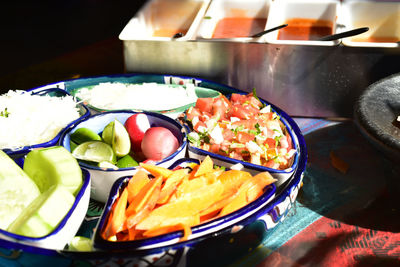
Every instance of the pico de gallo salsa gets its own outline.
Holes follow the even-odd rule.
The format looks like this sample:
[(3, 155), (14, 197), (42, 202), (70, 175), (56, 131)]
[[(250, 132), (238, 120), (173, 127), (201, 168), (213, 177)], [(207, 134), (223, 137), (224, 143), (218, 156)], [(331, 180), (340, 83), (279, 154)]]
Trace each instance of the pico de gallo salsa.
[(291, 166), (296, 151), (294, 148), (290, 135), (287, 131), (278, 114), (272, 110), (270, 105), (263, 104), (254, 92), (246, 95), (233, 93), (229, 99), (222, 94), (216, 98), (198, 98), (194, 107), (189, 108), (186, 112), (186, 120), (191, 128), (188, 139), (192, 145), (200, 149), (228, 157), (279, 170), (285, 169)]

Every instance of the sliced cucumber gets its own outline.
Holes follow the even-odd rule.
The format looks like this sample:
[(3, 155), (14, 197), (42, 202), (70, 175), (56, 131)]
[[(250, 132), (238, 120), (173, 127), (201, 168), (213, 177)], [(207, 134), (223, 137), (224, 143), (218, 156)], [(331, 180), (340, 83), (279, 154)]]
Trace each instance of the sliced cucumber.
[(40, 191), (36, 185), (31, 179), (7, 154), (0, 150), (0, 229), (6, 229), (30, 203), (40, 195)]
[(52, 232), (68, 212), (71, 208), (75, 200), (75, 198), (68, 189), (60, 185), (55, 185), (49, 188), (32, 202), (17, 218), (8, 228), (7, 230), (13, 233), (31, 237), (42, 237)]
[(74, 195), (78, 192), (82, 184), (82, 172), (76, 159), (64, 147), (58, 146), (46, 148), (31, 151), (27, 155), (24, 164), (23, 169), (36, 184), (42, 194), (45, 192), (53, 185), (61, 185), (68, 189)]

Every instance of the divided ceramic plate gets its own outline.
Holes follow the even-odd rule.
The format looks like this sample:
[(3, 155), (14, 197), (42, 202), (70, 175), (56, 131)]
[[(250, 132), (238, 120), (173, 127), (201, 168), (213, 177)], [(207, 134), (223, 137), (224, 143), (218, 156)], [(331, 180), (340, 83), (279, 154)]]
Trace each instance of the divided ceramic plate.
[(397, 162), (400, 162), (400, 122), (396, 120), (400, 114), (400, 74), (395, 74), (379, 81), (369, 86), (361, 95), (355, 107), (354, 117), (357, 125), (365, 137), (379, 150), (389, 158)]

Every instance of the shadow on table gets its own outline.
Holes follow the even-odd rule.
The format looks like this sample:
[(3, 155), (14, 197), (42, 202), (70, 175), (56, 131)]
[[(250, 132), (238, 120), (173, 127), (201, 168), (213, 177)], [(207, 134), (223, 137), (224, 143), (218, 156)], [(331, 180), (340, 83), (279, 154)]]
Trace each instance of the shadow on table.
[[(349, 121), (317, 130), (305, 136), (309, 158), (304, 179), (304, 185), (299, 194), (298, 200), (301, 204), (323, 216), (349, 224), (376, 230), (400, 232), (400, 203), (397, 196), (400, 191), (400, 174), (399, 167), (395, 168), (394, 164), (382, 157), (358, 131), (354, 124)], [(332, 166), (329, 155), (331, 151), (350, 165), (347, 173), (343, 174)]]

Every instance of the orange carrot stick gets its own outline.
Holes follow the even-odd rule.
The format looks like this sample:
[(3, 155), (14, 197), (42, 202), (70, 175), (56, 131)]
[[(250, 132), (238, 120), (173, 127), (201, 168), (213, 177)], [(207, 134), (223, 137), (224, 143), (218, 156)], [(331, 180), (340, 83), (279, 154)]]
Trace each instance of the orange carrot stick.
[(161, 186), (162, 180), (163, 182), (163, 178), (164, 177), (160, 176), (158, 177), (153, 179), (142, 188), (138, 194), (137, 194), (129, 205), (125, 212), (127, 216), (131, 216), (133, 214), (138, 212), (146, 205), (148, 201), (151, 197), (156, 187)]
[(122, 193), (121, 195), (116, 202), (115, 206), (113, 210), (112, 217), (109, 217), (110, 222), (104, 234), (105, 234), (106, 238), (107, 239), (112, 236), (123, 230), (126, 218), (125, 213), (127, 202), (128, 192), (126, 188), (125, 188)]

